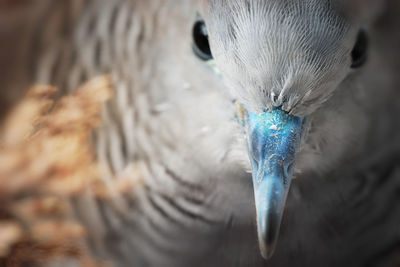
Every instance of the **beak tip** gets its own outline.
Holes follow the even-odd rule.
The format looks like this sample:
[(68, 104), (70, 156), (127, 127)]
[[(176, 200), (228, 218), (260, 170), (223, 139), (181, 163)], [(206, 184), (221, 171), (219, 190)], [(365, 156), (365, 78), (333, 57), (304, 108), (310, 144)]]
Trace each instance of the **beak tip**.
[(269, 260), (273, 255), (275, 250), (276, 244), (272, 243), (269, 244), (263, 241), (264, 240), (259, 240), (259, 244), (261, 255), (265, 260)]
[(276, 246), (279, 234), (280, 224), (280, 219), (281, 215), (277, 214), (264, 213), (257, 216), (263, 221), (263, 225), (259, 220), (258, 230), (258, 234), (259, 246), (262, 257), (267, 260), (271, 258), (274, 253)]
[(267, 260), (271, 258), (275, 250), (280, 230), (280, 226), (288, 189), (281, 181), (281, 179), (277, 177), (270, 177), (263, 181), (255, 191), (255, 198), (257, 218), (257, 222), (259, 246), (262, 257)]

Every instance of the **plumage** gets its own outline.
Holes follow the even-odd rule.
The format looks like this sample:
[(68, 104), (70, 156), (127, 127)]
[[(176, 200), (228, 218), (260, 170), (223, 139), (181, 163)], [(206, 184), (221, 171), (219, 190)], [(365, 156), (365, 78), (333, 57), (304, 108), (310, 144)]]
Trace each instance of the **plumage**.
[[(398, 69), (400, 58), (397, 52), (400, 42), (398, 14), (400, 7), (396, 0), (365, 1), (267, 0), (147, 0), (72, 0), (68, 1), (44, 1), (33, 13), (36, 17), (27, 38), (29, 61), (21, 64), (27, 67), (39, 63), (40, 69), (29, 74), (27, 80), (58, 85), (65, 93), (89, 78), (100, 74), (111, 73), (116, 91), (115, 98), (103, 108), (104, 126), (93, 135), (99, 161), (104, 165), (106, 182), (128, 166), (139, 168), (143, 176), (143, 184), (127, 195), (117, 196), (110, 202), (95, 200), (89, 196), (74, 201), (78, 217), (89, 226), (91, 247), (96, 256), (112, 260), (118, 266), (394, 266), (400, 243), (399, 166), (399, 127), (397, 116), (400, 110)], [(236, 101), (255, 113), (277, 106), (297, 116), (306, 116), (306, 127), (296, 165), (295, 176), (287, 203), (275, 255), (267, 261), (261, 257), (258, 246), (252, 179), (245, 132), (238, 121)], [(192, 50), (192, 28), (198, 12), (205, 22), (216, 67), (221, 72), (222, 78), (207, 64), (196, 57)], [(351, 53), (360, 28), (368, 33), (370, 46), (367, 64), (358, 69), (351, 70)]]

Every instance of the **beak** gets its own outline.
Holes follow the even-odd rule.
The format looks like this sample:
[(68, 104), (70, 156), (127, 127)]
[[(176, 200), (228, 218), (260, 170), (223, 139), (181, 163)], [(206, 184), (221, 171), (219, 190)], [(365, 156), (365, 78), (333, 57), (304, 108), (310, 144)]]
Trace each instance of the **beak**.
[(282, 216), (291, 182), (295, 159), (296, 154), (299, 149), (303, 127), (303, 119), (290, 115), (278, 108), (259, 114), (255, 114), (246, 110), (242, 112), (247, 136), (249, 153), (252, 165), (252, 171), (257, 217), (258, 234), (259, 244), (262, 256), (266, 259), (271, 257), (275, 249), (279, 233)]

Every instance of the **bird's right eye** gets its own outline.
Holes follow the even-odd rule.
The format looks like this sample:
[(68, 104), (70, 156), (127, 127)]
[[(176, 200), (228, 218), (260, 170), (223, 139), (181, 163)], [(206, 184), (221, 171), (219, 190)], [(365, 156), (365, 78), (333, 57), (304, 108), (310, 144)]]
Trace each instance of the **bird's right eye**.
[(213, 58), (210, 47), (209, 42), (208, 34), (206, 26), (203, 20), (199, 20), (197, 21), (196, 21), (193, 27), (193, 45), (192, 45), (194, 53), (201, 59), (205, 61), (210, 61), (208, 60), (214, 59)]
[(358, 34), (356, 43), (354, 47), (351, 55), (352, 57), (352, 63), (351, 68), (355, 69), (360, 67), (365, 64), (367, 60), (368, 44), (368, 37), (365, 31), (361, 30)]

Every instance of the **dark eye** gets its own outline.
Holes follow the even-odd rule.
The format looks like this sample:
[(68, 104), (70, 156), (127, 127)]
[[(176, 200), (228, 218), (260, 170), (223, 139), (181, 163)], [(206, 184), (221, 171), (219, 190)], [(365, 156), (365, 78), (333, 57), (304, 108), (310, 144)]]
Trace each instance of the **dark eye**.
[(200, 20), (194, 24), (193, 31), (193, 50), (196, 55), (201, 59), (205, 61), (207, 61), (213, 59), (213, 58), (210, 47), (209, 42), (207, 29), (205, 24), (204, 21)]
[(368, 41), (368, 37), (365, 31), (361, 30), (358, 34), (356, 43), (351, 54), (352, 58), (352, 63), (351, 68), (358, 68), (362, 66), (367, 60)]

